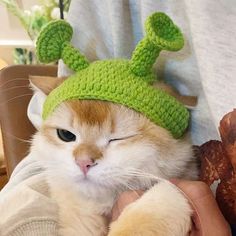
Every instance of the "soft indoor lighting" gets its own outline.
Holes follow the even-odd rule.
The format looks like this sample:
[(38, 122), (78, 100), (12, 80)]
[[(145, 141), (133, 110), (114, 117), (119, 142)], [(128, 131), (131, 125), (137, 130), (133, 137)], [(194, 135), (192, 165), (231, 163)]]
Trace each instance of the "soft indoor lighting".
[(7, 66), (7, 63), (3, 60), (0, 58), (0, 69), (1, 69)]

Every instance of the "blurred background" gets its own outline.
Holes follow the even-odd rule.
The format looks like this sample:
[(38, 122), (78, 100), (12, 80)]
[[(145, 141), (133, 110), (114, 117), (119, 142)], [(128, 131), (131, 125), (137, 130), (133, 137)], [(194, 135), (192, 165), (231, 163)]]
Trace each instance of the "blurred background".
[(0, 69), (6, 65), (17, 64), (35, 64), (36, 60), (34, 54), (34, 43), (37, 36), (43, 26), (51, 20), (58, 19), (62, 17), (66, 18), (66, 17), (70, 2), (70, 0), (62, 0), (64, 1), (56, 0), (0, 0), (0, 20), (1, 24), (0, 43)]
[[(53, 20), (62, 18), (66, 19), (68, 9), (70, 4), (70, 0), (0, 0), (0, 20), (1, 24), (0, 41), (0, 70), (9, 65), (27, 65), (38, 64), (35, 55), (35, 41), (42, 27), (49, 22)], [(6, 162), (4, 156), (1, 130), (0, 126), (0, 190), (4, 186), (8, 179), (6, 171)], [(12, 87), (1, 91), (3, 92), (10, 93), (17, 89), (25, 87), (21, 85), (19, 87), (11, 85), (8, 82), (3, 85), (8, 85)], [(20, 140), (19, 137), (11, 135), (14, 140)], [(23, 101), (19, 99), (19, 101), (14, 100), (17, 106), (20, 106), (16, 103)], [(8, 120), (7, 114), (2, 114)]]

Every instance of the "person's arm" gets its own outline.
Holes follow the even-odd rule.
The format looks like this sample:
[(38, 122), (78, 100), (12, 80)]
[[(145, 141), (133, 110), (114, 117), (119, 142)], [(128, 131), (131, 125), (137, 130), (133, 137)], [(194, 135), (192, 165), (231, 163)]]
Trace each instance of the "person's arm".
[(192, 231), (190, 235), (192, 236), (199, 235), (203, 235), (226, 236), (230, 236), (231, 234), (229, 225), (223, 216), (220, 210), (210, 189), (204, 182), (197, 181), (175, 180), (170, 181), (173, 183), (180, 189), (184, 192), (188, 199), (191, 204), (194, 211), (193, 218), (192, 216), (193, 224)]
[[(5, 191), (0, 191), (0, 210), (1, 214), (0, 221), (0, 236), (27, 236), (25, 235), (51, 236), (58, 235), (58, 207), (55, 201), (50, 198), (50, 193), (44, 173), (33, 176), (29, 176), (24, 180), (20, 183), (15, 182), (9, 188), (5, 188)], [(18, 180), (17, 175), (13, 176)]]
[[(230, 236), (231, 232), (228, 224), (220, 211), (212, 193), (210, 189), (207, 185), (202, 182), (198, 181), (172, 180), (171, 182), (175, 184), (184, 194), (188, 198), (191, 205), (194, 211), (193, 217), (192, 218), (193, 222), (193, 226), (190, 235), (193, 236), (206, 236), (210, 235), (219, 236)], [(129, 204), (136, 200), (142, 195), (142, 191), (132, 191), (128, 192), (125, 192), (121, 195), (113, 208), (112, 215), (112, 221), (116, 220), (124, 208)]]

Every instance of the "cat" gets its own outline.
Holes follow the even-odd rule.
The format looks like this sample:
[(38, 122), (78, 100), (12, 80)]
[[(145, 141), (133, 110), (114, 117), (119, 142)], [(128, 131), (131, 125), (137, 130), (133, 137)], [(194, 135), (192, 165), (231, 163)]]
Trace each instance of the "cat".
[[(30, 153), (36, 159), (41, 161), (47, 171), (47, 181), (50, 187), (52, 197), (59, 205), (59, 236), (100, 236), (167, 235), (183, 236), (188, 234), (191, 226), (191, 208), (186, 199), (178, 189), (166, 180), (173, 178), (196, 179), (198, 175), (198, 164), (193, 155), (192, 146), (187, 137), (177, 140), (165, 129), (156, 125), (141, 114), (124, 106), (105, 101), (93, 100), (70, 100), (59, 105), (52, 115), (40, 124), (36, 133), (33, 138)], [(126, 207), (118, 219), (110, 225), (108, 217), (117, 198), (122, 191), (139, 189), (147, 190), (140, 199)], [(34, 91), (42, 94), (45, 98), (54, 89), (62, 83), (65, 79), (48, 77), (31, 77), (30, 81)]]

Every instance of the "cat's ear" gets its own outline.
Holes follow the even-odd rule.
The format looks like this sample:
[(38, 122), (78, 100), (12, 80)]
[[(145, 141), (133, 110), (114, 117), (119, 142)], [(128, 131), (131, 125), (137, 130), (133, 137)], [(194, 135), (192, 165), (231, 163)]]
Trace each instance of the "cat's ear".
[(47, 95), (54, 89), (60, 85), (66, 78), (67, 77), (60, 77), (62, 78), (57, 77), (41, 76), (29, 76), (30, 85), (34, 91), (40, 91), (46, 95)]
[(164, 90), (165, 92), (174, 97), (181, 103), (186, 107), (190, 109), (194, 109), (195, 106), (196, 108), (197, 102), (197, 97), (195, 96), (190, 96), (182, 95), (175, 89), (171, 86), (163, 82), (158, 82), (153, 85), (154, 89), (155, 88)]
[(29, 81), (30, 79), (30, 84), (33, 90), (34, 90), (34, 94), (32, 97), (28, 106), (27, 114), (29, 119), (36, 129), (40, 128), (43, 122), (42, 115), (43, 109), (43, 105), (46, 99), (48, 94), (54, 89), (60, 85), (66, 78), (49, 77), (35, 76), (30, 76)]

